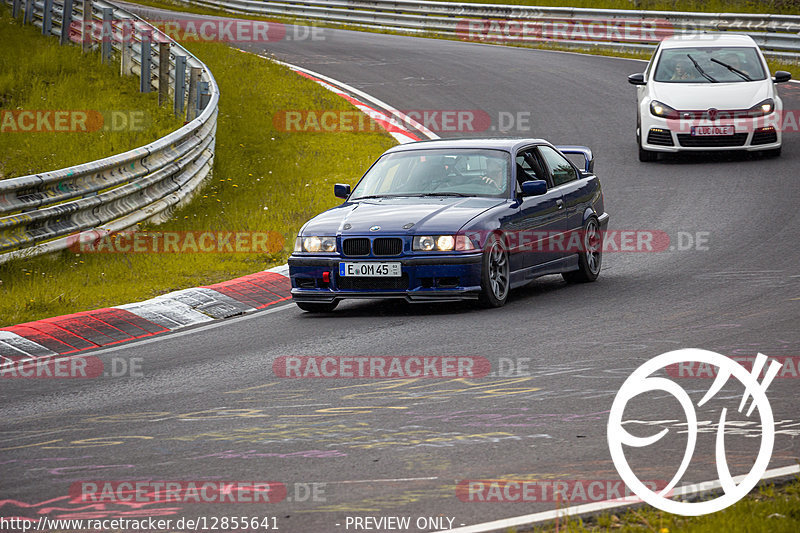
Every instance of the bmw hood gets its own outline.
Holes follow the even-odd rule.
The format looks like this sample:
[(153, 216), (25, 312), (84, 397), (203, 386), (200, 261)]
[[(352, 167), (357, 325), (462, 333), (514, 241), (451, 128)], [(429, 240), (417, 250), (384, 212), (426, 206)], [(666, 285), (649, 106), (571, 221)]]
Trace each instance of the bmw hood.
[(773, 97), (771, 89), (771, 78), (766, 80), (758, 82), (716, 83), (653, 83), (651, 93), (653, 98), (677, 110), (703, 110), (711, 108), (722, 110), (734, 110), (747, 109), (768, 98)]
[(490, 208), (503, 204), (507, 200), (500, 198), (407, 197), (400, 198), (372, 199), (346, 203), (331, 209), (311, 219), (302, 230), (302, 235), (348, 235), (393, 234), (397, 235), (426, 233), (453, 232), (458, 230), (470, 220)]

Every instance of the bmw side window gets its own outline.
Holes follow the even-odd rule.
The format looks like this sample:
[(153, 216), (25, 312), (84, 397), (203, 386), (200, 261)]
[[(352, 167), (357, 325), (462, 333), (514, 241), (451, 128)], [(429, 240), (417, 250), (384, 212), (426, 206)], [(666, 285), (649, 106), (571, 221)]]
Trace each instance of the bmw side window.
[(532, 158), (530, 149), (519, 153), (516, 157), (517, 171), (517, 180), (519, 184), (523, 183), (525, 181), (542, 179), (539, 175), (540, 173), (534, 165), (536, 160)]
[(554, 149), (548, 146), (540, 146), (539, 151), (551, 175), (554, 187), (576, 180), (578, 178), (576, 170), (568, 160)]

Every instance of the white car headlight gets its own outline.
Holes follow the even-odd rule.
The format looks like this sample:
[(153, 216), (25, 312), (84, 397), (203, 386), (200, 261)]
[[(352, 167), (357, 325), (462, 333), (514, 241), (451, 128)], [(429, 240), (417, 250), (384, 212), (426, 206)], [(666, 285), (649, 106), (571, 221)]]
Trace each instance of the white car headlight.
[(671, 107), (663, 103), (656, 100), (653, 100), (650, 105), (650, 111), (652, 115), (663, 118), (674, 119), (678, 119), (678, 112)]
[(330, 253), (336, 251), (336, 238), (331, 236), (312, 236), (302, 237), (298, 236), (295, 242), (294, 252), (307, 252), (318, 253), (316, 252)]
[(416, 251), (467, 251), (475, 249), (475, 247), (470, 239), (464, 235), (428, 235), (426, 236), (415, 236), (413, 240), (413, 245), (412, 249)]
[(775, 110), (775, 106), (773, 98), (769, 98), (759, 103), (752, 107), (748, 111), (748, 117), (757, 117), (767, 115), (771, 113)]

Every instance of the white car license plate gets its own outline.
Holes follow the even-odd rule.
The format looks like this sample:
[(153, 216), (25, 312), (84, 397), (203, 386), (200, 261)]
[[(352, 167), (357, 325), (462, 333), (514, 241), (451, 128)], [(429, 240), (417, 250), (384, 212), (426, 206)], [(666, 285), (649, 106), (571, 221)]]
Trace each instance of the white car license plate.
[(401, 262), (339, 262), (339, 275), (342, 277), (401, 277)]
[(734, 135), (735, 131), (734, 126), (730, 125), (724, 126), (695, 126), (691, 128), (691, 135), (696, 136), (719, 136)]

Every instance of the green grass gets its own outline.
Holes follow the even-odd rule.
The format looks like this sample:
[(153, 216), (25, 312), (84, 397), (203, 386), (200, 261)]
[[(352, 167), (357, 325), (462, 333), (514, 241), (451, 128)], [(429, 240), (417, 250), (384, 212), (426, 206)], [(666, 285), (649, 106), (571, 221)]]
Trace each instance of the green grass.
[(795, 533), (800, 530), (800, 480), (796, 480), (791, 483), (780, 486), (766, 485), (752, 491), (750, 495), (727, 509), (708, 515), (696, 517), (686, 517), (668, 514), (647, 506), (614, 514), (604, 514), (584, 521), (580, 519), (567, 519), (541, 527), (517, 529), (511, 529), (509, 533), (529, 532), (534, 533), (598, 533), (603, 532), (626, 533), (641, 533), (645, 532), (660, 533), (751, 533), (760, 531), (774, 533)]
[(197, 43), (188, 47), (213, 71), (221, 90), (214, 173), (206, 186), (188, 206), (176, 212), (172, 220), (159, 226), (146, 226), (141, 229), (160, 231), (273, 231), (285, 236), (285, 248), (270, 255), (233, 253), (142, 254), (78, 254), (66, 252), (0, 265), (0, 326), (52, 316), (146, 299), (169, 291), (222, 281), (284, 263), (290, 252), (297, 231), (308, 218), (340, 202), (332, 194), (334, 182), (354, 183), (374, 159), (396, 142), (382, 131), (358, 133), (291, 133), (276, 131), (272, 121), (273, 112), (284, 109), (331, 109), (356, 110), (349, 103), (311, 81), (265, 59), (236, 51), (221, 43)]
[(40, 30), (32, 26), (22, 26), (20, 20), (12, 20), (8, 6), (0, 4), (0, 110), (92, 110), (107, 113), (113, 111), (138, 111), (145, 120), (145, 127), (140, 131), (47, 132), (25, 133), (7, 131), (0, 133), (0, 178), (8, 178), (62, 168), (98, 159), (145, 145), (181, 127), (184, 123), (172, 115), (171, 108), (158, 108), (156, 93), (144, 94), (138, 92), (138, 78), (119, 76), (119, 64), (101, 65), (99, 53), (83, 54), (78, 46), (60, 46), (57, 38), (42, 37)]

